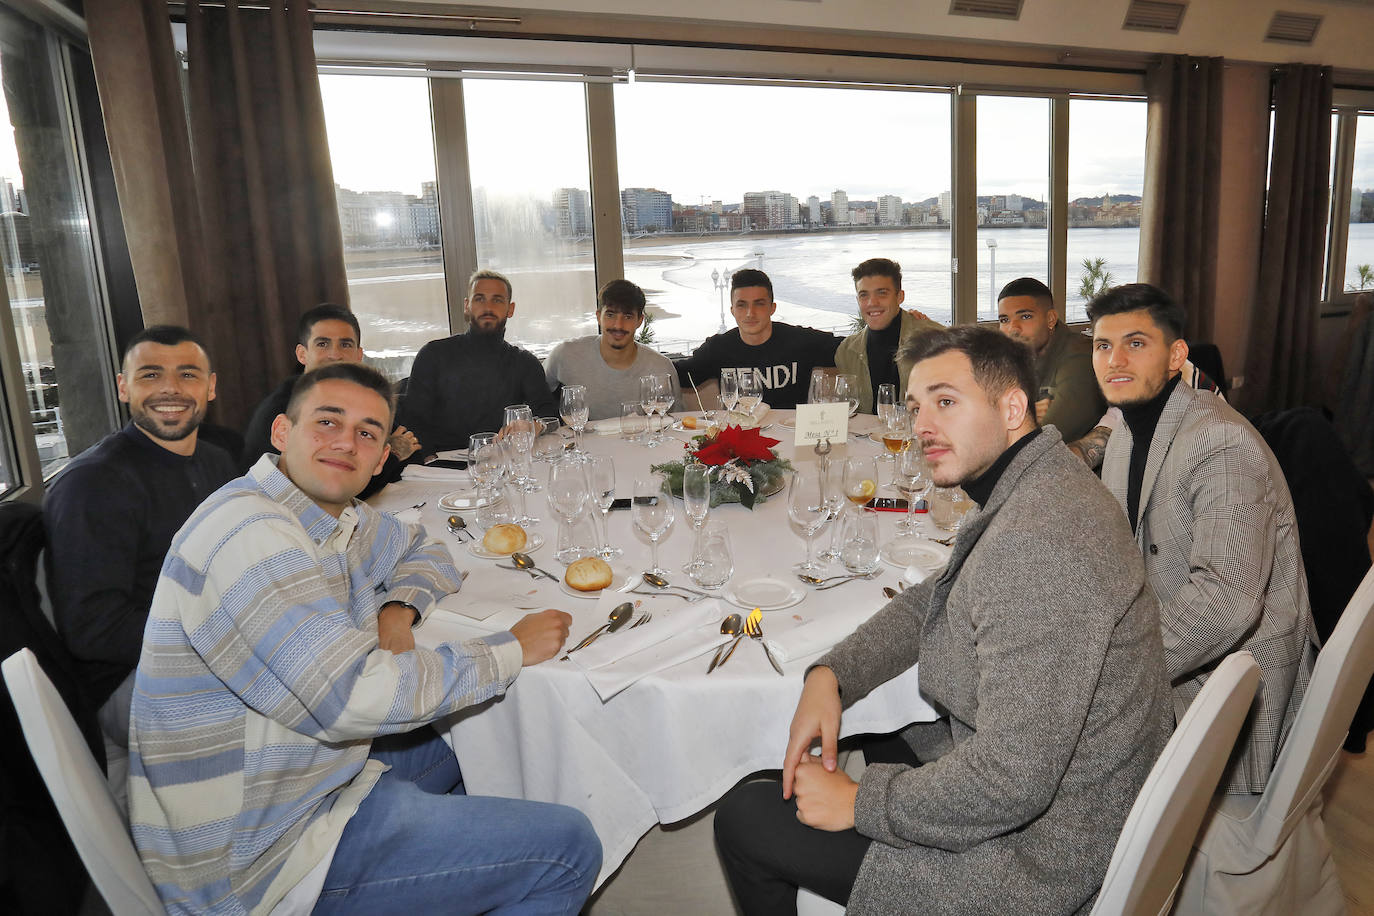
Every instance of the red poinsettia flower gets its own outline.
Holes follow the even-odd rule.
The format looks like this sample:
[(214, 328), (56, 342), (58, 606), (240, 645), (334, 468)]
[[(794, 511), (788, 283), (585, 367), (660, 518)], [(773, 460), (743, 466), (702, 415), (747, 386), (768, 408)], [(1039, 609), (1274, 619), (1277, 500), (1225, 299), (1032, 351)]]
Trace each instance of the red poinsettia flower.
[(694, 453), (696, 458), (704, 464), (713, 466), (725, 464), (732, 459), (738, 458), (746, 464), (752, 461), (767, 461), (775, 457), (770, 449), (781, 441), (764, 436), (756, 429), (742, 429), (738, 426), (727, 426), (720, 431), (714, 439), (709, 440)]

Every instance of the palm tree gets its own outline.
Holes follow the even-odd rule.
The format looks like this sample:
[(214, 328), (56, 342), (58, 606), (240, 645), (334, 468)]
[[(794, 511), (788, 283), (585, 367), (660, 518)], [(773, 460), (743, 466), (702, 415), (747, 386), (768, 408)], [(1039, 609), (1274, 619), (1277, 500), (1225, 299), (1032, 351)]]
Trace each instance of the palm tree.
[(1111, 286), (1112, 274), (1106, 268), (1106, 261), (1102, 258), (1090, 259), (1085, 257), (1082, 262), (1085, 273), (1081, 280), (1079, 298), (1085, 301), (1090, 301)]

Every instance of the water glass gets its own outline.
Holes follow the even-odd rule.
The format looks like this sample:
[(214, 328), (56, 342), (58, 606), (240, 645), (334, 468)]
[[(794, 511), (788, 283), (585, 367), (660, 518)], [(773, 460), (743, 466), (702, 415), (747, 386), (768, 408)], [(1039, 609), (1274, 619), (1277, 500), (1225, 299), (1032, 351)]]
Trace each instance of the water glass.
[(899, 454), (896, 462), (895, 473), (896, 487), (908, 501), (907, 515), (895, 526), (903, 536), (920, 536), (920, 526), (915, 516), (916, 502), (927, 494), (933, 485), (929, 468), (920, 449), (913, 447)]
[(710, 467), (700, 463), (685, 464), (683, 476), (683, 496), (685, 513), (692, 525), (694, 536), (690, 561), (682, 568), (690, 573), (699, 560), (699, 554), (701, 531), (708, 517), (711, 491)]
[(964, 516), (970, 505), (967, 495), (958, 487), (936, 487), (930, 498), (929, 514), (933, 524), (945, 531), (957, 532)]
[(847, 571), (856, 574), (868, 574), (877, 569), (879, 562), (879, 525), (878, 512), (873, 509), (862, 509), (848, 514), (844, 521), (841, 551), (841, 561)]
[(537, 420), (539, 430), (534, 449), (534, 460), (542, 462), (550, 462), (560, 455), (563, 449), (563, 439), (560, 432), (561, 428), (561, 421), (559, 417), (542, 417)]
[(646, 432), (648, 419), (643, 412), (640, 402), (621, 402), (621, 437), (629, 441), (636, 442), (640, 441)]
[(706, 589), (718, 589), (726, 584), (733, 573), (733, 558), (728, 530), (723, 521), (715, 520), (707, 523), (701, 535), (698, 560), (690, 573), (690, 577), (696, 586)]
[(574, 450), (582, 451), (582, 434), (588, 420), (589, 411), (586, 398), (586, 387), (581, 385), (571, 385), (562, 387), (560, 397), (560, 414), (563, 420), (574, 432)]
[(819, 575), (824, 571), (824, 566), (813, 559), (813, 541), (815, 535), (828, 518), (828, 510), (826, 506), (822, 478), (817, 469), (797, 468), (789, 485), (788, 504), (789, 518), (801, 531), (805, 540), (807, 549), (805, 562), (792, 566), (794, 571), (802, 574)]
[(607, 559), (622, 556), (622, 548), (611, 546), (609, 536), (609, 510), (614, 499), (615, 487), (615, 464), (609, 456), (601, 455), (594, 455), (584, 462), (592, 495), (600, 510), (603, 524), (603, 537), (597, 552), (602, 558)]
[(647, 571), (664, 577), (668, 574), (667, 570), (660, 568), (658, 560), (658, 543), (668, 532), (672, 525), (674, 518), (671, 492), (666, 478), (660, 474), (652, 474), (635, 479), (632, 500), (632, 515), (635, 526), (649, 539), (651, 546), (651, 568)]
[(561, 563), (568, 564), (586, 555), (590, 552), (576, 547), (573, 535), (573, 528), (587, 513), (592, 503), (592, 495), (588, 489), (587, 474), (582, 461), (575, 456), (566, 456), (554, 463), (550, 470), (547, 496), (549, 507), (559, 521), (559, 548), (555, 556)]

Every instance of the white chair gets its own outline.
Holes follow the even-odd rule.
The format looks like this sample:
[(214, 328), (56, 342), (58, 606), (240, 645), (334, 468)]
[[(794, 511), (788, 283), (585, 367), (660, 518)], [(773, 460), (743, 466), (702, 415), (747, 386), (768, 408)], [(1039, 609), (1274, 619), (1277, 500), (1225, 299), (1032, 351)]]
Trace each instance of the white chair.
[(1219, 664), (1189, 707), (1145, 781), (1125, 821), (1092, 913), (1155, 916), (1169, 913), (1192, 844), (1250, 708), (1260, 680), (1259, 668), (1249, 652), (1236, 652)]
[(1175, 914), (1308, 914), (1345, 913), (1346, 907), (1321, 815), (1323, 786), (1335, 765), (1355, 709), (1374, 672), (1374, 574), (1373, 569), (1364, 578), (1318, 658), (1300, 708), (1263, 794), (1256, 796), (1223, 796), (1213, 800), (1179, 893)]
[(165, 913), (156, 892), (138, 856), (104, 777), (61, 697), (29, 649), (22, 649), (3, 661), (3, 677), (11, 695), (27, 744), (76, 848), (96, 886), (115, 916)]

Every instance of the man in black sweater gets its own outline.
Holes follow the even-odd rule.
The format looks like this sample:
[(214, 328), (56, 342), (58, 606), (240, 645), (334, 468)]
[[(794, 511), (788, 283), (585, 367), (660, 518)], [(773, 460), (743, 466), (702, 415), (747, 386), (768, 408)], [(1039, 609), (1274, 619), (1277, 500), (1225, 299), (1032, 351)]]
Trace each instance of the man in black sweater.
[(552, 417), (558, 412), (538, 358), (528, 351), (504, 341), (506, 323), (515, 310), (511, 284), (503, 275), (491, 270), (479, 270), (471, 276), (463, 312), (469, 323), (467, 332), (428, 342), (418, 353), (412, 367), (408, 387), (399, 410), (400, 422), (412, 430), (422, 444), (421, 451), (426, 458), (440, 451), (467, 447), (471, 434), (501, 430), (506, 405), (528, 404), (535, 417)]
[(76, 660), (105, 735), (120, 746), (126, 746), (134, 667), (138, 664), (150, 602), (171, 539), (201, 501), (236, 475), (232, 458), (219, 447), (196, 440), (198, 428), (215, 393), (215, 376), (202, 343), (185, 328), (164, 325), (147, 328), (128, 343), (117, 380), (120, 400), (128, 403), (132, 421), (77, 456), (49, 486), (44, 513), (49, 581), (58, 631)]
[[(323, 303), (303, 313), (298, 322), (295, 355), (304, 372), (335, 362), (362, 362), (360, 323), (350, 310), (332, 303)], [(246, 472), (263, 454), (278, 454), (270, 440), (272, 423), (277, 416), (284, 413), (296, 381), (302, 376), (298, 373), (288, 377), (257, 406), (244, 433), (245, 446), (239, 469)], [(402, 425), (397, 425), (388, 440), (391, 452), (381, 471), (372, 478), (358, 497), (365, 499), (400, 477), (403, 464), (419, 447), (418, 439)]]

